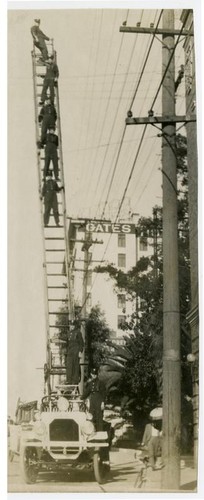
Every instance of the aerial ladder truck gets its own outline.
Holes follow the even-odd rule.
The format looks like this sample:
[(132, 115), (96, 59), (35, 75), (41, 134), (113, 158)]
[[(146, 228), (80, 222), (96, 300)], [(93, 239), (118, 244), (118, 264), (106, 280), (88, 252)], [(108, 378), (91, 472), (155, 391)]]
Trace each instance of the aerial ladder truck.
[[(66, 359), (67, 341), (62, 338), (63, 327), (65, 331), (64, 336), (68, 333), (70, 321), (74, 321), (74, 308), (72, 286), (71, 265), (66, 208), (65, 190), (60, 191), (58, 203), (60, 224), (58, 228), (51, 222), (50, 226), (45, 225), (42, 197), (42, 184), (45, 173), (44, 162), (44, 149), (39, 147), (41, 131), (38, 118), (42, 86), (42, 79), (45, 75), (46, 64), (41, 63), (34, 47), (32, 53), (34, 98), (35, 110), (36, 152), (38, 175), (41, 224), (44, 257), (43, 258), (44, 281), (46, 316), (46, 362), (44, 368), (44, 395), (41, 400), (40, 408), (33, 409), (33, 414), (28, 416), (29, 421), (20, 421), (14, 434), (10, 448), (10, 461), (15, 453), (20, 454), (20, 469), (23, 480), (28, 484), (35, 483), (41, 472), (74, 470), (72, 468), (93, 468), (96, 480), (100, 483), (104, 483), (109, 466), (109, 445), (107, 431), (98, 431), (92, 421), (93, 417), (89, 412), (89, 407), (80, 393), (79, 384), (73, 385), (66, 383)], [(58, 85), (55, 89), (54, 103), (57, 114), (56, 131), (59, 139), (58, 144), (59, 175), (64, 187), (64, 179), (59, 97)], [(53, 40), (48, 45), (49, 55), (53, 56), (54, 63), (57, 59), (54, 48)], [(64, 317), (63, 321), (59, 320), (60, 316)]]
[[(66, 210), (66, 204), (64, 174), (60, 112), (59, 89), (56, 83), (55, 90), (54, 105), (57, 113), (56, 128), (56, 133), (58, 136), (58, 155), (59, 175), (63, 188), (58, 195), (59, 218), (60, 226), (56, 227), (53, 221), (53, 214), (50, 215), (51, 222), (49, 226), (44, 225), (42, 190), (44, 171), (45, 154), (44, 149), (39, 147), (41, 132), (41, 128), (38, 117), (42, 104), (40, 103), (44, 77), (46, 72), (46, 64), (39, 59), (39, 54), (34, 46), (31, 53), (32, 57), (34, 99), (35, 115), (35, 130), (36, 154), (38, 174), (39, 194), (42, 239), (43, 243), (43, 255), (44, 286), (46, 317), (46, 362), (44, 366), (44, 379), (45, 383), (44, 390), (45, 394), (50, 394), (56, 386), (56, 384), (64, 383), (66, 376), (66, 341), (65, 339), (69, 324), (74, 318), (74, 312), (70, 258), (70, 254), (68, 236), (68, 222)], [(53, 61), (57, 64), (57, 57), (53, 40), (47, 43), (49, 55), (53, 57)], [(60, 331), (62, 332), (64, 327), (64, 341), (60, 336)], [(61, 321), (58, 319), (64, 316)]]

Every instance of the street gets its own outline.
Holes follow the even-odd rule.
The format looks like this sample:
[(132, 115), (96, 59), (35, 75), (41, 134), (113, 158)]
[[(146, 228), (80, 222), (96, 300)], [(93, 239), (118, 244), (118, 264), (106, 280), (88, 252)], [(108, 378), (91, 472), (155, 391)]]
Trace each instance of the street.
[[(32, 492), (73, 493), (88, 492), (92, 493), (94, 492), (98, 493), (103, 492), (109, 493), (130, 492), (142, 491), (134, 487), (136, 476), (136, 471), (134, 455), (135, 450), (129, 449), (113, 448), (110, 454), (111, 468), (106, 484), (99, 485), (95, 480), (92, 472), (84, 471), (74, 471), (70, 473), (46, 473), (40, 474), (36, 483), (32, 485), (25, 484), (21, 478), (19, 466), (19, 457), (15, 456), (12, 462), (8, 463), (8, 492)], [(196, 492), (196, 472), (194, 468), (193, 470), (191, 457), (185, 457), (185, 466), (181, 471), (181, 484), (180, 491)], [(155, 471), (148, 470), (148, 475), (146, 484), (143, 491), (156, 492), (161, 491), (161, 470)]]

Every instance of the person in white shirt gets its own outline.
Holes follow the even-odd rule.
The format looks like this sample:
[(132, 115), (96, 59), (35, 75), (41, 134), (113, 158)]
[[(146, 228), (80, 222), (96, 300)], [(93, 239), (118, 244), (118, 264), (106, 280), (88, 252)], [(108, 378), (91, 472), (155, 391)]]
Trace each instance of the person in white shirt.
[(146, 424), (141, 445), (145, 447), (147, 449), (149, 457), (149, 463), (153, 470), (157, 470), (158, 468), (156, 464), (156, 460), (158, 456), (161, 456), (162, 446), (162, 434), (161, 427), (162, 421), (160, 420), (156, 420), (158, 421), (153, 421), (147, 424)]

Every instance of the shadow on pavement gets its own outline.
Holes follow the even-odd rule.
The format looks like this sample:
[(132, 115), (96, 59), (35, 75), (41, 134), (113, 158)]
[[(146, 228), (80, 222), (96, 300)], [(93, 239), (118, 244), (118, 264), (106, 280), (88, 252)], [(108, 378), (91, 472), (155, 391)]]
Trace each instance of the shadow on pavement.
[(195, 491), (197, 491), (197, 481), (192, 481), (190, 482), (185, 484), (180, 487), (180, 490), (184, 491), (188, 490), (197, 492)]

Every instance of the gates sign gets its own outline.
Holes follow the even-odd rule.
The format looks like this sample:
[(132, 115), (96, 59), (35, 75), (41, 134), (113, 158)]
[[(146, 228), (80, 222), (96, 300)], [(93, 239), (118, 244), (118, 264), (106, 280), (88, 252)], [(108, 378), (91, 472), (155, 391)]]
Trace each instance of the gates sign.
[(91, 221), (86, 224), (86, 230), (87, 232), (100, 233), (118, 233), (131, 234), (135, 234), (135, 226), (134, 224), (122, 223), (117, 223), (105, 222), (99, 221), (101, 222), (95, 221)]

